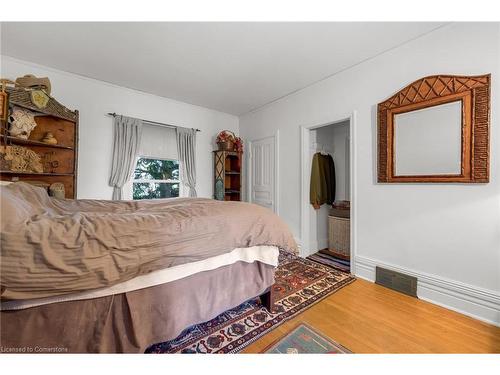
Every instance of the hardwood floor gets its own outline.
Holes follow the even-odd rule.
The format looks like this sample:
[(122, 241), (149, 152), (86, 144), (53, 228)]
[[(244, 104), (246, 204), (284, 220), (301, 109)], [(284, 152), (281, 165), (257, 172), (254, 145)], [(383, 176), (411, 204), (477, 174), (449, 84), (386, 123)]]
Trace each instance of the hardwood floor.
[(301, 322), (307, 323), (355, 353), (500, 353), (500, 328), (493, 326), (421, 300), (407, 296), (363, 280), (356, 280), (355, 282), (338, 291), (296, 317), (280, 326), (245, 349), (244, 353), (259, 353), (270, 344), (284, 335)]

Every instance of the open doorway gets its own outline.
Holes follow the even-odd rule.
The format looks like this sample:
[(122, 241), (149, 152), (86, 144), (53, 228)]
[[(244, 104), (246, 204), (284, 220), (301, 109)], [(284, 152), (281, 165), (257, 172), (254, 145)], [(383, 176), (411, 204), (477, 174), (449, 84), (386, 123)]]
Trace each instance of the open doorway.
[[(354, 239), (353, 230), (354, 209), (353, 162), (353, 130), (354, 114), (347, 117), (328, 123), (302, 127), (301, 132), (302, 137), (301, 144), (301, 180), (301, 238), (301, 256), (326, 264), (343, 271), (353, 272)], [(319, 200), (317, 184), (321, 185), (320, 191), (327, 190), (328, 194), (323, 194)], [(318, 174), (318, 170), (324, 171)]]

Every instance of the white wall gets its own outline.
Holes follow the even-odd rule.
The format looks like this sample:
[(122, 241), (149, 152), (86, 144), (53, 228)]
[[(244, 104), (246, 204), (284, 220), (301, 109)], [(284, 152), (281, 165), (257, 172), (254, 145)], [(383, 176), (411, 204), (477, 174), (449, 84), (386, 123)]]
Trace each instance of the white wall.
[[(240, 132), (244, 138), (265, 137), (280, 129), (280, 200), (281, 214), (296, 236), (300, 239), (300, 126), (318, 125), (345, 118), (356, 110), (356, 120), (351, 136), (354, 142), (352, 168), (356, 185), (353, 192), (355, 247), (355, 268), (358, 275), (373, 280), (375, 265), (384, 265), (417, 275), (419, 279), (419, 296), (500, 325), (500, 183), (499, 168), (500, 132), (498, 96), (500, 92), (500, 27), (498, 23), (483, 24), (453, 24), (426, 35), (351, 68), (240, 118)], [(422, 77), (441, 73), (471, 75), (492, 73), (490, 184), (377, 184), (376, 179), (376, 106), (404, 86)]]
[(201, 129), (197, 136), (197, 194), (202, 197), (212, 197), (213, 187), (213, 163), (211, 150), (215, 149), (214, 139), (220, 130), (227, 129), (238, 133), (238, 118), (228, 114), (141, 92), (57, 70), (18, 60), (5, 56), (1, 56), (1, 76), (13, 79), (26, 74), (33, 74), (37, 76), (48, 76), (51, 80), (52, 94), (55, 98), (70, 109), (80, 110), (80, 118), (78, 176), (78, 198), (111, 199), (112, 189), (108, 184), (112, 147), (112, 118), (105, 113), (112, 112), (169, 124)]

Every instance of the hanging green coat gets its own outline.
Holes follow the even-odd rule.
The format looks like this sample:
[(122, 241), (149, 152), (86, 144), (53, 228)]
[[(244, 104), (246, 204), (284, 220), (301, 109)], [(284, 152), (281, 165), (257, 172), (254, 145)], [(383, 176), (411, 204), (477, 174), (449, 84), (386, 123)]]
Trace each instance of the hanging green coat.
[(319, 209), (321, 205), (326, 203), (330, 205), (334, 203), (335, 197), (336, 184), (335, 175), (335, 168), (333, 158), (329, 155), (323, 155), (320, 153), (316, 153), (313, 157), (311, 170), (310, 191), (310, 202), (314, 207), (315, 209)]

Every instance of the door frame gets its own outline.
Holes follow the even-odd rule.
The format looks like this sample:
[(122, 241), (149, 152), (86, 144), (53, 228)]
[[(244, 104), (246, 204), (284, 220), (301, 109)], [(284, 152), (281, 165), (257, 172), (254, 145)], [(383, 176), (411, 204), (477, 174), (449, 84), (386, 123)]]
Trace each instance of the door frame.
[(322, 127), (339, 123), (349, 120), (349, 148), (350, 156), (349, 160), (350, 182), (350, 200), (351, 204), (350, 217), (350, 272), (355, 275), (355, 258), (357, 251), (357, 207), (356, 194), (357, 190), (356, 181), (356, 173), (357, 167), (355, 143), (356, 135), (356, 111), (351, 112), (328, 121), (306, 125), (300, 127), (300, 157), (301, 161), (300, 170), (301, 203), (300, 208), (301, 242), (301, 256), (307, 256), (311, 254), (310, 243), (310, 205), (309, 201), (310, 183), (311, 164), (310, 155), (310, 131)]
[(246, 183), (247, 191), (247, 201), (252, 204), (252, 162), (253, 158), (252, 151), (252, 143), (268, 138), (274, 138), (274, 160), (275, 164), (274, 173), (274, 192), (273, 196), (274, 202), (274, 211), (278, 216), (280, 212), (279, 197), (280, 197), (279, 188), (279, 129), (274, 134), (254, 139), (248, 141), (248, 145), (247, 170), (247, 185)]

